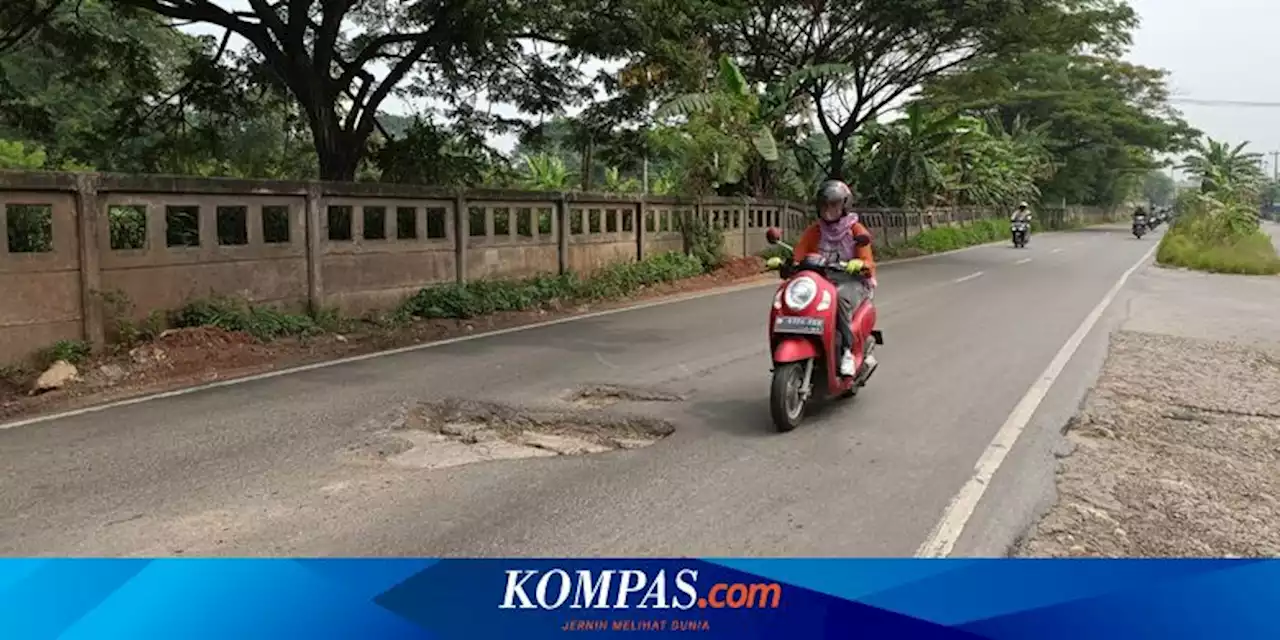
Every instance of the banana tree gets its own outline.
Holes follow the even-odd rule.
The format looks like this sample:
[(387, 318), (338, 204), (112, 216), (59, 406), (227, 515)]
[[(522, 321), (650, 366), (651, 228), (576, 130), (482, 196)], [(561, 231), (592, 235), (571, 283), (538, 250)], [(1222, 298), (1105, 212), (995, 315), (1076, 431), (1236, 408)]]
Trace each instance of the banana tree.
[(1052, 175), (1053, 166), (1043, 141), (1043, 128), (1032, 128), (1017, 120), (1008, 131), (998, 120), (990, 119), (971, 129), (967, 134), (956, 139), (956, 157), (951, 188), (960, 204), (1006, 205), (1016, 201), (1036, 199), (1041, 194), (1037, 182)]
[[(682, 118), (691, 138), (702, 137), (703, 147), (719, 147), (703, 160), (701, 170), (712, 176), (715, 183), (728, 184), (748, 179), (751, 192), (758, 196), (765, 195), (777, 183), (791, 180), (784, 174), (793, 163), (788, 157), (788, 151), (777, 141), (803, 137), (807, 132), (804, 115), (806, 103), (800, 90), (806, 84), (834, 72), (822, 65), (799, 70), (781, 82), (762, 87), (752, 85), (731, 58), (723, 55), (719, 60), (715, 84), (707, 91), (679, 96), (664, 104), (654, 113), (657, 121)], [(711, 141), (711, 132), (718, 132), (725, 140)]]
[(1217, 190), (1260, 185), (1265, 176), (1260, 168), (1261, 154), (1244, 151), (1249, 143), (1244, 142), (1232, 147), (1227, 143), (1208, 138), (1198, 143), (1196, 151), (1185, 157), (1179, 168), (1186, 171), (1200, 180), (1202, 193), (1209, 193)]
[(939, 114), (929, 111), (917, 102), (906, 107), (904, 118), (886, 123), (871, 122), (856, 142), (853, 163), (860, 175), (860, 188), (870, 201), (881, 206), (911, 206), (922, 208), (932, 205), (945, 198), (949, 191), (956, 188), (955, 164), (960, 150), (973, 145), (982, 135), (982, 122), (975, 119), (954, 114)]
[(563, 191), (570, 189), (575, 177), (560, 157), (545, 152), (525, 157), (525, 163), (526, 167), (522, 182), (524, 187), (532, 190)]
[(637, 180), (633, 177), (623, 177), (618, 167), (608, 167), (605, 171), (603, 188), (606, 192), (615, 193), (634, 193), (640, 191), (641, 186)]

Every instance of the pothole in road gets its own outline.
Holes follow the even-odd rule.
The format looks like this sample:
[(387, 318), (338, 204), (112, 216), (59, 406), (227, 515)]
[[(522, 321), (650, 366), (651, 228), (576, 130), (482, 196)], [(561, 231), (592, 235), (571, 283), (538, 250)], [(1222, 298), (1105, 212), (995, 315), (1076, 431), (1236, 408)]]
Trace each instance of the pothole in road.
[(571, 402), (580, 406), (596, 408), (606, 407), (622, 402), (679, 402), (687, 399), (682, 395), (653, 389), (606, 384), (600, 384), (583, 387), (571, 393), (567, 399)]
[(674, 432), (674, 427), (667, 421), (641, 416), (617, 415), (581, 410), (525, 408), (473, 400), (452, 399), (411, 405), (389, 427), (400, 446), (381, 445), (375, 456), (395, 466), (417, 469), (439, 469), (486, 461), (582, 455), (649, 446)]

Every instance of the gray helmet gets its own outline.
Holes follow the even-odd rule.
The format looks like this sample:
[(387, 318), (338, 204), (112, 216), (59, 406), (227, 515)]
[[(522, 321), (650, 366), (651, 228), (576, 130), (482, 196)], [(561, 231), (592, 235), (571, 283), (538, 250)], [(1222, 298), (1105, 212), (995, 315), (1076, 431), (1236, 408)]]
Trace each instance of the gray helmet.
[(842, 214), (846, 215), (852, 211), (853, 205), (853, 191), (845, 182), (837, 180), (826, 180), (818, 187), (815, 199), (815, 204), (820, 210), (823, 205), (836, 202), (841, 203)]

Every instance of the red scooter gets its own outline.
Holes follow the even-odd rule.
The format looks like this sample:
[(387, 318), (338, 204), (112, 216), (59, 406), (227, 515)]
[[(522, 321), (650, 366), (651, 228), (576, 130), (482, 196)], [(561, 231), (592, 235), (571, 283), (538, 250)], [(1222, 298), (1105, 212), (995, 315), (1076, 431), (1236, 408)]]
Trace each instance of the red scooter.
[[(779, 431), (786, 432), (797, 428), (814, 396), (821, 395), (831, 398), (853, 398), (873, 373), (877, 365), (864, 366), (876, 346), (884, 344), (882, 332), (875, 328), (878, 313), (869, 295), (851, 315), (855, 376), (840, 377), (837, 330), (837, 288), (826, 275), (831, 271), (843, 271), (848, 263), (829, 263), (820, 255), (794, 256), (799, 262), (787, 261), (779, 269), (784, 282), (775, 294), (769, 319), (769, 339), (773, 362), (770, 406), (773, 422)], [(782, 242), (780, 230), (771, 227), (766, 233), (767, 242), (789, 249), (793, 248)]]

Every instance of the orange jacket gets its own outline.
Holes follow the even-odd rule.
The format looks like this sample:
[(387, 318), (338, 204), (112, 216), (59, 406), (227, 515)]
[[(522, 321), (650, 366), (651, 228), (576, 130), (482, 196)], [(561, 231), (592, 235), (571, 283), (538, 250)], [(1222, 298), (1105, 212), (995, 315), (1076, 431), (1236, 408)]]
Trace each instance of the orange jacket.
[[(804, 255), (819, 253), (820, 249), (821, 234), (820, 223), (815, 222), (804, 231), (795, 245), (793, 254), (796, 260), (802, 259)], [(852, 226), (851, 233), (856, 238), (861, 236), (866, 238), (867, 244), (855, 246), (855, 257), (861, 260), (866, 264), (869, 276), (875, 277), (876, 269), (871, 243), (871, 232), (859, 221)]]

